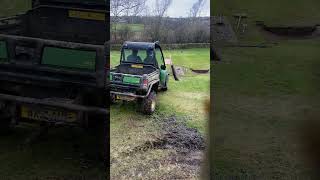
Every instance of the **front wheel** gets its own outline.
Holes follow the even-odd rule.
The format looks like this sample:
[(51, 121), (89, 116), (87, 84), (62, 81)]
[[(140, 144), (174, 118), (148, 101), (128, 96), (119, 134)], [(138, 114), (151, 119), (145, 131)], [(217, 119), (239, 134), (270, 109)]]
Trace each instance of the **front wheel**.
[(156, 92), (154, 91), (152, 91), (147, 98), (143, 99), (142, 102), (142, 110), (144, 114), (146, 114), (150, 115), (155, 112), (156, 106)]

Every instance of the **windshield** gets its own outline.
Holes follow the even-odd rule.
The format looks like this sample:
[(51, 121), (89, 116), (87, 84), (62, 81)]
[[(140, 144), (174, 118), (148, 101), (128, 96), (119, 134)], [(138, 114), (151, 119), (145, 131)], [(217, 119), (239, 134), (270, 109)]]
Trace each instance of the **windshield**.
[(122, 62), (133, 63), (142, 64), (157, 65), (154, 54), (154, 51), (151, 49), (123, 49), (122, 51), (122, 55), (121, 60)]

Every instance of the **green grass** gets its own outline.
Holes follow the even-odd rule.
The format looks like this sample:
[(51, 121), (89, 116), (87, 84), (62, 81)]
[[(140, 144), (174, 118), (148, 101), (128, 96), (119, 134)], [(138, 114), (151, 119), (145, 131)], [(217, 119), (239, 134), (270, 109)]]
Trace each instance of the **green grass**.
[[(51, 177), (78, 177), (82, 176), (94, 178), (101, 178), (105, 176), (105, 171), (102, 163), (96, 163), (98, 162), (95, 157), (97, 153), (95, 151), (92, 144), (96, 140), (84, 136), (85, 133), (75, 129), (73, 130), (67, 128), (51, 129), (49, 134), (47, 137), (27, 146), (23, 146), (24, 141), (35, 131), (40, 128), (36, 126), (19, 125), (11, 135), (7, 136), (0, 136), (0, 144), (1, 148), (0, 151), (0, 176), (11, 179), (37, 179), (35, 178), (45, 179)], [(74, 149), (73, 144), (78, 144), (80, 148)]]
[(298, 138), (302, 135), (299, 126), (304, 120), (304, 111), (308, 109), (315, 110), (320, 104), (315, 100), (319, 98), (319, 86), (315, 85), (320, 79), (316, 69), (320, 56), (318, 52), (319, 40), (290, 40), (282, 42), (278, 45), (268, 49), (248, 48), (222, 48), (223, 61), (212, 66), (214, 72), (212, 78), (214, 96), (213, 100), (215, 109), (214, 114), (215, 127), (214, 131), (215, 137), (215, 174), (225, 176), (238, 176), (249, 175), (261, 177), (273, 177), (277, 178), (302, 175), (308, 171), (307, 165), (303, 158), (301, 149), (303, 144)]
[[(130, 24), (118, 23), (116, 28), (118, 29), (116, 30), (121, 30), (127, 27), (129, 27), (131, 31), (136, 32), (142, 32), (144, 29), (144, 25), (142, 24)], [(114, 31), (115, 25), (112, 25), (112, 31)]]
[[(204, 103), (209, 97), (209, 90), (210, 78), (209, 74), (203, 75), (196, 75), (188, 72), (186, 76), (182, 77), (180, 81), (174, 81), (172, 77), (170, 79), (168, 92), (158, 92), (157, 97), (158, 102), (156, 112), (151, 116), (142, 115), (141, 113), (136, 111), (137, 108), (135, 103), (118, 103), (111, 106), (111, 161), (115, 161), (111, 166), (111, 175), (113, 178), (126, 177), (124, 178), (135, 177), (132, 175), (141, 173), (146, 178), (154, 179), (155, 177), (160, 178), (178, 177), (186, 172), (177, 165), (166, 164), (165, 160), (173, 153), (172, 150), (151, 150), (144, 152), (135, 152), (129, 156), (122, 155), (123, 152), (128, 152), (135, 147), (140, 146), (149, 141), (155, 140), (159, 135), (160, 127), (158, 123), (167, 117), (174, 115), (179, 118), (185, 119), (188, 126), (196, 128), (204, 135), (207, 133), (207, 123), (208, 117), (205, 111)], [(165, 51), (164, 53), (167, 58), (171, 52), (174, 65), (183, 66), (208, 69), (210, 67), (209, 56), (209, 49), (186, 49), (181, 54), (181, 50), (177, 50), (169, 52)], [(111, 51), (111, 66), (119, 65), (119, 51)]]
[[(163, 50), (164, 58), (171, 58), (174, 64), (180, 66), (184, 66), (189, 68), (200, 69), (209, 69), (210, 63), (208, 59), (210, 55), (209, 49), (203, 48), (194, 48), (196, 49), (191, 49), (171, 50)], [(111, 54), (111, 66), (114, 66), (119, 64), (120, 58), (120, 51), (112, 51)]]
[(22, 13), (31, 8), (31, 0), (23, 0), (25, 1), (17, 0), (2, 0), (1, 2), (0, 13), (0, 17), (5, 16), (9, 16), (14, 15), (18, 13)]
[(211, 3), (211, 8), (212, 14), (223, 14), (231, 17), (235, 13), (247, 13), (249, 17), (250, 21), (260, 20), (264, 21), (268, 24), (277, 25), (313, 25), (319, 23), (320, 15), (319, 10), (320, 2), (316, 0), (307, 0), (303, 1), (299, 0), (270, 0), (266, 1), (246, 0), (229, 0), (225, 1), (217, 0)]
[(313, 25), (319, 22), (320, 17), (319, 12), (320, 2), (313, 0), (300, 1), (296, 0), (274, 0), (268, 1), (240, 0), (230, 0), (226, 1), (216, 1), (211, 4), (212, 15), (222, 14), (228, 16), (232, 24), (236, 24), (235, 19), (231, 16), (235, 13), (247, 13), (249, 17), (246, 21), (248, 28), (246, 33), (242, 35), (238, 33), (239, 42), (253, 44), (264, 42), (279, 42), (271, 48), (219, 48), (223, 61), (212, 65), (212, 86), (214, 110), (213, 116), (214, 124), (211, 130), (214, 135), (214, 173), (218, 176), (228, 177), (233, 176), (246, 177), (251, 176), (269, 179), (286, 179), (290, 177), (302, 177), (310, 172), (310, 167), (306, 160), (302, 150), (305, 141), (301, 139), (303, 131), (301, 126), (306, 123), (305, 111), (317, 111), (320, 86), (317, 85), (320, 79), (318, 71), (320, 55), (318, 51), (319, 39), (309, 39), (291, 40), (287, 38), (279, 38), (263, 33), (255, 24), (256, 20), (264, 21), (269, 25)]
[[(195, 127), (200, 127), (199, 131), (204, 132), (206, 125), (205, 125), (207, 117), (206, 113), (204, 113), (203, 103), (205, 99), (207, 99), (209, 95), (209, 90), (210, 78), (208, 74), (202, 75), (195, 75), (189, 71), (180, 81), (175, 81), (171, 76), (169, 84), (169, 90), (166, 92), (158, 94), (158, 98), (159, 102), (158, 111), (162, 114), (169, 114), (167, 115), (177, 114), (189, 116), (194, 118), (195, 122), (189, 122)], [(171, 55), (173, 63), (177, 66), (183, 66), (196, 69), (209, 69), (210, 65), (209, 58), (209, 49), (188, 49), (184, 50), (180, 50), (164, 51), (165, 59)], [(120, 52), (116, 51), (111, 51), (111, 66), (113, 67), (119, 64)]]

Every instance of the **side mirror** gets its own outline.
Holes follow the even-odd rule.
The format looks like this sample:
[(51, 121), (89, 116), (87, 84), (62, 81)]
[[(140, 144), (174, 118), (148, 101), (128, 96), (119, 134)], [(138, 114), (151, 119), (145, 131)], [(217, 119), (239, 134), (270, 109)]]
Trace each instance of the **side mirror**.
[(161, 67), (160, 67), (162, 70), (166, 70), (166, 66), (165, 65), (161, 65)]

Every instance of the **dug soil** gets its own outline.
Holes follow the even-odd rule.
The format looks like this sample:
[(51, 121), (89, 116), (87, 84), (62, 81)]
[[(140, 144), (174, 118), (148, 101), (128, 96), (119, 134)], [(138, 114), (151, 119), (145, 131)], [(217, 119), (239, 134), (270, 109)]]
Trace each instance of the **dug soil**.
[[(123, 152), (122, 155), (124, 157), (133, 157), (138, 154), (142, 154), (147, 153), (153, 151), (158, 151), (169, 152), (169, 154), (160, 160), (156, 160), (155, 162), (148, 164), (152, 167), (155, 167), (157, 169), (163, 167), (171, 167), (173, 170), (169, 170), (162, 174), (158, 174), (163, 178), (176, 179), (180, 179), (199, 178), (201, 173), (201, 169), (204, 164), (203, 158), (204, 160), (205, 141), (201, 134), (195, 129), (187, 127), (184, 121), (179, 119), (173, 116), (168, 118), (154, 120), (155, 125), (159, 125), (160, 134), (155, 138), (151, 141), (147, 141), (143, 144), (135, 147), (128, 152)], [(147, 174), (147, 168), (136, 173), (139, 174)]]

